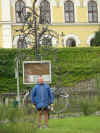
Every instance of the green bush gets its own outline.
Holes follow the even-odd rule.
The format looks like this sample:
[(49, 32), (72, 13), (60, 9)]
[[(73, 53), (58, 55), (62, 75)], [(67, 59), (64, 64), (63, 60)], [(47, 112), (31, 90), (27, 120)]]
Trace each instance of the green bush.
[[(52, 48), (46, 49), (42, 49), (40, 50), (43, 60), (51, 60), (52, 66), (52, 86), (55, 84), (59, 86), (60, 87), (70, 87), (74, 86), (81, 81), (93, 79), (95, 78), (97, 74), (100, 74), (100, 68), (99, 70), (100, 62), (100, 49), (99, 47), (97, 48), (64, 48), (56, 49)], [(17, 83), (15, 77), (15, 58), (18, 54), (19, 53), (17, 49), (0, 49), (0, 93), (5, 92), (16, 92), (17, 90)], [(30, 49), (25, 49), (27, 50), (22, 50), (22, 60), (34, 60), (34, 51)], [(23, 92), (26, 87), (27, 86), (23, 85), (22, 70), (22, 66), (20, 63), (20, 91)]]
[[(0, 90), (1, 94), (3, 92), (16, 92), (17, 90), (17, 82), (15, 76), (15, 59), (18, 55), (21, 56), (22, 54), (22, 60), (24, 60), (28, 55), (31, 59), (31, 56), (33, 59), (33, 51), (31, 49), (23, 50), (22, 51), (19, 55), (19, 53), (18, 49), (0, 49)], [(20, 63), (20, 87), (22, 92), (24, 87), (25, 89), (25, 86), (23, 86), (22, 77), (22, 70), (21, 66), (22, 66)]]
[(33, 123), (26, 122), (22, 122), (22, 123), (19, 122), (15, 124), (13, 123), (5, 124), (0, 126), (0, 132), (3, 133), (21, 133), (19, 132), (24, 133), (35, 133), (36, 132), (36, 128)]
[[(84, 114), (85, 115), (89, 115), (95, 113), (98, 109), (100, 112), (100, 104), (99, 106), (100, 100), (98, 102), (97, 98), (96, 98), (91, 101), (91, 98), (90, 100), (88, 96), (87, 98), (81, 99), (80, 102), (80, 106), (81, 110)], [(97, 97), (97, 96), (96, 95), (96, 97)]]
[[(8, 106), (0, 105), (0, 133), (20, 133), (18, 132), (25, 133), (33, 133), (33, 132), (35, 133), (36, 131), (36, 114), (33, 109), (32, 106), (33, 105), (29, 105), (26, 107), (19, 107), (21, 108), (16, 107), (16, 108), (11, 105)], [(31, 110), (31, 112), (28, 111)]]
[(94, 97), (94, 101), (93, 102), (96, 109), (96, 111), (100, 111), (100, 96), (98, 95)]
[(81, 101), (81, 109), (84, 114), (85, 115), (89, 115), (90, 111), (89, 113), (89, 104), (87, 100), (83, 100), (85, 101)]
[(18, 119), (21, 118), (23, 115), (21, 109), (15, 108), (14, 108), (11, 106), (0, 105), (0, 114), (1, 118), (0, 116), (0, 121), (6, 121), (6, 120), (14, 122), (18, 117)]
[(34, 121), (36, 117), (36, 112), (34, 112), (31, 104), (26, 107), (19, 107), (21, 108), (17, 107), (13, 107), (12, 105), (7, 106), (5, 105), (0, 105), (0, 122), (5, 122), (6, 120), (11, 122), (15, 122), (20, 121), (18, 122), (26, 120), (24, 121), (30, 121), (30, 120)]
[(100, 31), (97, 31), (95, 35), (94, 42), (94, 46), (100, 46)]

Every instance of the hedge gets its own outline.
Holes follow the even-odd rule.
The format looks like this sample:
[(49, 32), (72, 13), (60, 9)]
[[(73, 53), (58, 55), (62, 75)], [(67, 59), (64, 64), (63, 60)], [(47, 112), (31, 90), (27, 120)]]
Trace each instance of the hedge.
[[(45, 60), (51, 60), (52, 64), (52, 84), (50, 85), (55, 85), (66, 87), (71, 87), (80, 82), (81, 81), (93, 79), (98, 74), (100, 74), (100, 47), (96, 48), (95, 47), (91, 48), (61, 48), (57, 49), (51, 48), (47, 49), (45, 48), (40, 50), (41, 52), (42, 58)], [(18, 55), (19, 51), (18, 49), (0, 49), (0, 92), (16, 92), (17, 84), (16, 86), (15, 71), (15, 57), (21, 54), (22, 56), (22, 60), (34, 60), (34, 54), (33, 56), (34, 51), (31, 49), (25, 49), (27, 50), (22, 49), (21, 53), (19, 54)], [(22, 73), (21, 64), (20, 67), (20, 85), (21, 91), (25, 91), (23, 90), (27, 87), (23, 85), (22, 78)]]

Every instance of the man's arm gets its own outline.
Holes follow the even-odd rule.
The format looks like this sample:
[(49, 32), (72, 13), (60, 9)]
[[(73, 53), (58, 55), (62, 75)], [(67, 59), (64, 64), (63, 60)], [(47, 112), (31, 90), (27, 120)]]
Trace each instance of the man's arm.
[(50, 104), (53, 104), (54, 99), (53, 92), (52, 94), (51, 89), (49, 85), (48, 87), (48, 95), (50, 100)]
[(36, 92), (36, 88), (35, 86), (32, 90), (31, 99), (32, 104), (35, 104), (35, 100)]

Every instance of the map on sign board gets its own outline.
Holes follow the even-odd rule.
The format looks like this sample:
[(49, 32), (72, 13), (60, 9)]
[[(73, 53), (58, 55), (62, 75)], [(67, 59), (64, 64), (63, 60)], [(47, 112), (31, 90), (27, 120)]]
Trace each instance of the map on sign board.
[(24, 61), (23, 64), (23, 83), (26, 84), (36, 84), (37, 82), (38, 77), (41, 76), (42, 76), (45, 83), (51, 83), (51, 62), (49, 61)]

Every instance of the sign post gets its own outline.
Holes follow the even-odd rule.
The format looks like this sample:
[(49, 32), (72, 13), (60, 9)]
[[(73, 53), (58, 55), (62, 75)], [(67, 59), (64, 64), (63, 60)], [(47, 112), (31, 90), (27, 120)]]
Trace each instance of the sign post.
[(15, 76), (17, 80), (17, 99), (16, 99), (18, 103), (18, 106), (20, 106), (20, 94), (19, 89), (20, 91), (19, 82), (19, 61), (17, 57), (16, 62), (16, 67), (15, 72)]

